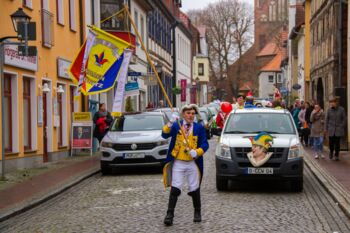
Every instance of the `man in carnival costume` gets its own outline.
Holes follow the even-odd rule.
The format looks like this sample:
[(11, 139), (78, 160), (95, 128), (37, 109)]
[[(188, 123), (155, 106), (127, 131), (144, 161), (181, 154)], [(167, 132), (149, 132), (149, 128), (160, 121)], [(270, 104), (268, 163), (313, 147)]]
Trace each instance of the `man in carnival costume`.
[(181, 193), (181, 189), (185, 181), (187, 179), (189, 191), (188, 195), (192, 197), (194, 209), (194, 222), (201, 222), (201, 210), (200, 187), (203, 171), (203, 155), (209, 147), (205, 130), (203, 126), (194, 122), (195, 114), (199, 113), (198, 107), (194, 104), (192, 104), (183, 106), (181, 112), (183, 116), (183, 120), (179, 122), (177, 114), (173, 114), (172, 118), (168, 124), (163, 127), (162, 136), (164, 139), (171, 137), (166, 163), (163, 170), (164, 187), (171, 187), (168, 206), (167, 214), (164, 220), (164, 224), (168, 226), (173, 225), (174, 211), (178, 197)]
[(267, 152), (273, 142), (273, 137), (269, 134), (265, 132), (261, 132), (253, 138), (250, 138), (252, 145), (252, 151), (248, 153), (248, 158), (253, 166), (255, 167), (259, 167), (268, 161), (272, 154), (271, 152)]

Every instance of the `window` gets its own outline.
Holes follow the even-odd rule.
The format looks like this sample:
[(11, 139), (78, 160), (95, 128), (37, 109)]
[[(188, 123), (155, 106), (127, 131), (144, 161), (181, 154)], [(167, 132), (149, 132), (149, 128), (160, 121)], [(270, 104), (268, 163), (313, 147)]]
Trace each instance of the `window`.
[(144, 30), (144, 18), (145, 17), (141, 16), (140, 24), (141, 28), (141, 38), (144, 43), (145, 43), (145, 40), (144, 33), (145, 35)]
[(47, 10), (43, 9), (42, 10), (42, 43), (44, 47), (46, 47), (50, 48), (54, 45), (54, 41), (53, 22), (53, 14)]
[[(123, 1), (109, 0), (101, 0), (100, 3), (100, 10), (101, 14), (100, 16), (101, 20), (103, 20), (109, 17), (117, 12), (123, 8)], [(124, 19), (120, 20), (117, 16), (113, 16), (113, 17), (106, 21), (101, 24), (101, 28), (104, 29), (121, 30), (125, 30), (124, 25)]]
[(30, 79), (28, 78), (23, 78), (23, 142), (24, 150), (31, 150), (31, 130), (32, 132), (31, 125), (31, 102)]
[(204, 63), (198, 63), (198, 75), (199, 75), (203, 76), (204, 74)]
[(56, 0), (57, 16), (57, 23), (63, 25), (64, 25), (64, 9), (63, 0)]
[[(137, 32), (138, 30), (139, 32), (139, 24), (138, 17), (138, 13), (135, 9), (134, 14), (134, 20)], [(138, 43), (136, 43), (139, 47), (140, 44), (137, 42), (138, 40), (137, 36), (136, 38), (136, 42)], [(135, 34), (136, 36), (136, 31)]]
[(75, 88), (74, 86), (70, 86), (70, 111), (72, 114), (75, 110), (75, 103), (74, 98)]
[(3, 134), (5, 137), (5, 152), (12, 152), (12, 93), (11, 76), (7, 74), (4, 74), (4, 108), (3, 106), (4, 114), (4, 127)]
[(76, 21), (75, 10), (76, 12), (75, 4), (75, 0), (69, 0), (69, 14), (70, 18), (69, 16), (70, 22), (70, 28), (72, 31), (76, 31)]
[[(62, 146), (63, 144), (63, 128), (62, 121), (63, 113), (62, 115), (63, 109), (63, 102), (62, 93), (57, 93), (57, 112), (59, 119), (59, 124), (60, 122), (58, 129), (57, 128), (58, 134), (58, 146)], [(59, 86), (58, 84), (57, 88)]]
[(273, 75), (269, 75), (268, 78), (268, 82), (270, 83), (274, 83), (274, 76)]
[(32, 9), (32, 0), (23, 0), (23, 6), (27, 7), (31, 9)]
[(279, 74), (277, 76), (277, 83), (282, 83), (282, 76), (283, 75)]

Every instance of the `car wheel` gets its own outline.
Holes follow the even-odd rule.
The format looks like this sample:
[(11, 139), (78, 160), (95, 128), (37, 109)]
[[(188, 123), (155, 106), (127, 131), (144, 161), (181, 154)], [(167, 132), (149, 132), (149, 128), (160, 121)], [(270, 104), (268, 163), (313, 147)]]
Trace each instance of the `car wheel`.
[(111, 169), (107, 166), (105, 165), (101, 165), (101, 171), (102, 175), (107, 175), (111, 173)]
[(291, 191), (296, 192), (302, 192), (303, 190), (303, 179), (299, 180), (296, 180), (290, 181), (291, 189)]
[(228, 189), (228, 180), (224, 178), (217, 176), (216, 177), (216, 187), (218, 191), (224, 191)]

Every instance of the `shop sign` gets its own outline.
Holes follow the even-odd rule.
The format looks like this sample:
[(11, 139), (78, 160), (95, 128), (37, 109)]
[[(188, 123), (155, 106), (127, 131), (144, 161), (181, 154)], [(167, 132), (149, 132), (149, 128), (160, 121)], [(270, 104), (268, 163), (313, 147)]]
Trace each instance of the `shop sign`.
[(70, 79), (68, 71), (69, 66), (71, 65), (71, 61), (66, 60), (58, 57), (57, 60), (57, 67), (58, 77), (69, 79)]
[(187, 80), (185, 79), (181, 79), (181, 102), (185, 102), (186, 100), (186, 96)]
[(38, 56), (19, 56), (18, 53), (18, 46), (14, 45), (4, 45), (4, 50), (5, 64), (8, 65), (33, 71), (37, 71), (38, 69)]
[(91, 112), (73, 112), (73, 122), (88, 122), (92, 121)]

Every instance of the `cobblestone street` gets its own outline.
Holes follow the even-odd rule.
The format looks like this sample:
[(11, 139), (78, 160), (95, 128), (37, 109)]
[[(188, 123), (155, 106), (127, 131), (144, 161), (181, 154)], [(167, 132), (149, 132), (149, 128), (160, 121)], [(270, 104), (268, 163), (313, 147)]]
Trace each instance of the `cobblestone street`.
[(251, 188), (244, 187), (240, 190), (233, 190), (226, 192), (217, 192), (215, 185), (215, 159), (214, 155), (216, 139), (211, 139), (210, 144), (210, 149), (205, 155), (205, 170), (202, 187), (202, 222), (198, 224), (192, 223), (193, 215), (192, 200), (184, 191), (179, 199), (175, 214), (174, 225), (170, 227), (165, 227), (162, 222), (166, 212), (169, 190), (165, 190), (162, 183), (162, 177), (160, 173), (132, 173), (108, 176), (97, 175), (83, 182), (40, 206), (8, 220), (0, 224), (0, 232), (43, 232), (47, 233), (56, 232), (172, 232), (309, 232), (313, 233), (332, 232), (350, 233), (350, 222), (337, 205), (320, 185), (305, 165), (304, 188), (303, 193), (292, 193), (286, 190), (273, 188), (271, 184), (263, 187)]

